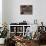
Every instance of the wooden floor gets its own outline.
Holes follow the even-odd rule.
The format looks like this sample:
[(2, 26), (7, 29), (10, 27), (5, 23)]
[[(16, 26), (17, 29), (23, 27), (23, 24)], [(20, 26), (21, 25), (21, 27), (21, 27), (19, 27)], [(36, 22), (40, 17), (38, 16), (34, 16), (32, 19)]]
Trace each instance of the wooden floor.
[(46, 46), (46, 45), (39, 45), (42, 46)]
[[(35, 43), (34, 45), (34, 42), (32, 46), (40, 46), (37, 44)], [(46, 45), (39, 45), (41, 46), (46, 46)], [(5, 45), (0, 45), (0, 46), (4, 46)]]
[(32, 42), (32, 46), (46, 46), (46, 44), (44, 45), (38, 45), (40, 44), (36, 41), (37, 42), (33, 41)]

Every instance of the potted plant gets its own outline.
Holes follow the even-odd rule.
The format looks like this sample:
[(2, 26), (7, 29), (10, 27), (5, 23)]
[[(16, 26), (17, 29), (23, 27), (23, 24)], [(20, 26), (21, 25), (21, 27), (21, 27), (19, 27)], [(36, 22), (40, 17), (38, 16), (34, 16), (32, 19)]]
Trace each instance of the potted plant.
[(0, 44), (4, 44), (4, 41), (7, 36), (8, 31), (6, 22), (4, 25), (3, 23), (3, 31), (0, 31)]

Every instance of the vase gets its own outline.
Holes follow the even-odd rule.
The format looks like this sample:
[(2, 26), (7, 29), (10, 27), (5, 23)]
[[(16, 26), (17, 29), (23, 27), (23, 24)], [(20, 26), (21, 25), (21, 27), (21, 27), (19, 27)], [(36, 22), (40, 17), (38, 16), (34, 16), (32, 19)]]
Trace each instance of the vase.
[(0, 38), (0, 44), (4, 44), (5, 38)]

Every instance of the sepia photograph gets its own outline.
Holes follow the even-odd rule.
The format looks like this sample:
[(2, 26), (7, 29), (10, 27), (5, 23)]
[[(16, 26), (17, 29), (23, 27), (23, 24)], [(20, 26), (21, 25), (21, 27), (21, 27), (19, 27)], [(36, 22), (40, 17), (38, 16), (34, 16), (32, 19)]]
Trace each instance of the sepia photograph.
[(24, 15), (28, 15), (26, 14), (31, 15), (32, 13), (32, 8), (33, 10), (32, 5), (20, 5), (20, 14)]
[(0, 46), (46, 46), (46, 0), (0, 0)]

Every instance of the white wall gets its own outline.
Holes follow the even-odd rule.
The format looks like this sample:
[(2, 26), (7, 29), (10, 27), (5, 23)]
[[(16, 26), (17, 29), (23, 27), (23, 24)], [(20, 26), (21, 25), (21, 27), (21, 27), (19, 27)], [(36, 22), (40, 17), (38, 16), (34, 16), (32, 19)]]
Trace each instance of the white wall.
[[(35, 2), (34, 0), (30, 0), (28, 1), (28, 0), (17, 0), (16, 2), (15, 0), (11, 0), (11, 4), (12, 6), (10, 7), (12, 10), (11, 14), (9, 18), (11, 20), (9, 21), (11, 23), (11, 22), (20, 22), (24, 20), (26, 20), (28, 23), (31, 23), (34, 22), (34, 19), (36, 19), (35, 15), (36, 16), (36, 13), (35, 12), (39, 11), (39, 9), (36, 9), (38, 7), (37, 5), (38, 5), (37, 2), (40, 2), (36, 0)], [(32, 15), (22, 15), (20, 14), (20, 5), (32, 5), (33, 6), (33, 14)], [(10, 17), (12, 17), (10, 18)], [(37, 4), (37, 5), (36, 4)], [(36, 6), (37, 6), (37, 7)], [(35, 9), (36, 9), (36, 10)], [(15, 20), (15, 21), (14, 21)]]
[[(3, 20), (5, 20), (7, 23), (13, 23), (13, 22), (22, 22), (23, 20), (26, 20), (29, 24), (34, 23), (34, 19), (37, 19), (39, 25), (42, 20), (46, 26), (46, 0), (4, 0), (5, 3), (4, 3), (4, 12), (5, 14), (4, 15), (5, 15), (5, 17), (3, 17), (4, 19)], [(32, 15), (22, 15), (20, 14), (20, 5), (25, 5), (26, 4), (26, 5), (32, 5), (33, 6), (33, 14)], [(5, 18), (6, 17), (6, 18)]]
[(2, 22), (5, 23), (3, 22), (8, 22), (8, 20), (7, 17), (8, 19), (7, 14), (7, 4), (6, 0), (2, 0)]
[(2, 27), (2, 0), (0, 0), (0, 27)]

